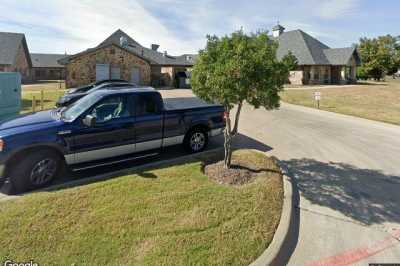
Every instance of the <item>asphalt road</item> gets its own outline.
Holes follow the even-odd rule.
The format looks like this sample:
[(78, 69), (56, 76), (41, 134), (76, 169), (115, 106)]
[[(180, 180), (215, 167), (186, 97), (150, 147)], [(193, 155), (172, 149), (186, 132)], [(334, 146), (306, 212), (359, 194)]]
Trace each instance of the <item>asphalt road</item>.
[(285, 253), (281, 256), (279, 264), (300, 265), (346, 265), (350, 264), (365, 265), (369, 263), (400, 262), (400, 127), (392, 125), (287, 104), (283, 104), (279, 111), (254, 110), (246, 105), (241, 118), (240, 132), (256, 147), (264, 150), (280, 159), (281, 163), (296, 184), (298, 194), (295, 204), (296, 219), (292, 227), (291, 238), (285, 247)]

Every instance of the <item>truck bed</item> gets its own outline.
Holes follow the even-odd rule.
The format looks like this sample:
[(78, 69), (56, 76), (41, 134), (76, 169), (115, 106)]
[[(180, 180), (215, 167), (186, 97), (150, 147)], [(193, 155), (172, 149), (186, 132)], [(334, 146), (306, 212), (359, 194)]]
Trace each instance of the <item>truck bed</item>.
[(166, 111), (173, 111), (182, 110), (193, 109), (209, 107), (216, 107), (221, 105), (215, 104), (211, 104), (204, 101), (196, 97), (183, 97), (181, 98), (165, 98), (163, 99), (164, 103), (164, 107)]

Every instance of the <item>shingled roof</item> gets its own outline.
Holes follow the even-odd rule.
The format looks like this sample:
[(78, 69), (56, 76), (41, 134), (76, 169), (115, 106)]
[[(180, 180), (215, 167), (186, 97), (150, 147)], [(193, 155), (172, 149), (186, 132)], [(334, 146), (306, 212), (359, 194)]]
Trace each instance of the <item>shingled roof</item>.
[(352, 56), (356, 55), (357, 64), (360, 64), (359, 56), (355, 48), (340, 48), (332, 49), (308, 34), (300, 30), (292, 30), (294, 31), (283, 32), (276, 40), (278, 41), (279, 45), (277, 52), (278, 59), (281, 59), (290, 52), (297, 58), (299, 65), (347, 65)]
[[(147, 61), (152, 65), (173, 66), (192, 66), (194, 62), (198, 55), (191, 55), (187, 54), (179, 56), (174, 56), (159, 52), (145, 47), (141, 45), (124, 32), (119, 29), (98, 45), (97, 47), (88, 49), (85, 51), (79, 53), (60, 60), (58, 61), (62, 64), (67, 64), (69, 60), (90, 52), (103, 48), (110, 45), (114, 45), (134, 54), (139, 57)], [(126, 40), (126, 44), (122, 47), (120, 40), (123, 36)]]
[(119, 44), (120, 42), (120, 37), (123, 36), (127, 39), (128, 44), (132, 45), (133, 46), (141, 46), (141, 45), (124, 32), (120, 29), (117, 30), (117, 31), (112, 34), (99, 45), (100, 46), (110, 44)]
[(18, 52), (18, 50), (21, 44), (24, 46), (24, 49), (28, 63), (31, 67), (31, 62), (28, 48), (24, 34), (18, 33), (0, 32), (0, 65), (11, 65), (15, 64)]
[(59, 60), (68, 56), (64, 54), (47, 54), (31, 53), (32, 66), (36, 68), (63, 68), (64, 66), (58, 63), (58, 59)]

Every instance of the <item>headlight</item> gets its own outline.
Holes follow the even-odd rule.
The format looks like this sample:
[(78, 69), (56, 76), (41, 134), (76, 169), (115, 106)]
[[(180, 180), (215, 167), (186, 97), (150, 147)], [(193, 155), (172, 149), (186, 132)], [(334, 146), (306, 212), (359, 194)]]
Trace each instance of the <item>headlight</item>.
[(5, 142), (1, 139), (0, 140), (0, 152), (4, 150), (5, 146)]

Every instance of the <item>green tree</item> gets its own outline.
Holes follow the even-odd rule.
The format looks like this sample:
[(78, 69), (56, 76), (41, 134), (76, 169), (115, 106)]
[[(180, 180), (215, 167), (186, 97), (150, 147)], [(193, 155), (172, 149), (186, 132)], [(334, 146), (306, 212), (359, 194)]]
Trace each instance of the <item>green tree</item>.
[(369, 78), (373, 78), (378, 81), (386, 75), (391, 75), (396, 72), (400, 66), (400, 45), (398, 37), (394, 37), (390, 35), (386, 35), (375, 38), (361, 38), (358, 46), (358, 50), (360, 54), (362, 65), (360, 69), (360, 73), (362, 73)]
[[(245, 101), (256, 108), (263, 107), (269, 110), (279, 107), (280, 98), (278, 93), (282, 90), (284, 84), (288, 77), (289, 71), (287, 65), (276, 58), (277, 43), (269, 39), (267, 32), (258, 32), (247, 35), (241, 30), (227, 36), (222, 37), (212, 36), (207, 36), (207, 44), (205, 49), (200, 51), (198, 59), (193, 69), (191, 82), (193, 91), (198, 97), (208, 102), (217, 102), (223, 105), (225, 110), (226, 127), (224, 133), (225, 141), (224, 145), (225, 149), (225, 167), (229, 168), (231, 164), (232, 148), (232, 139), (238, 132), (239, 116)], [(236, 113), (233, 125), (231, 119), (231, 113), (236, 105)]]
[(298, 61), (295, 55), (290, 51), (289, 52), (289, 53), (282, 58), (282, 62), (286, 65), (289, 71), (291, 71), (296, 70), (296, 69), (298, 65)]

